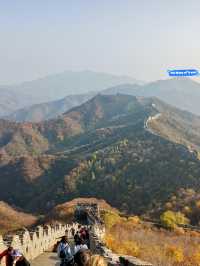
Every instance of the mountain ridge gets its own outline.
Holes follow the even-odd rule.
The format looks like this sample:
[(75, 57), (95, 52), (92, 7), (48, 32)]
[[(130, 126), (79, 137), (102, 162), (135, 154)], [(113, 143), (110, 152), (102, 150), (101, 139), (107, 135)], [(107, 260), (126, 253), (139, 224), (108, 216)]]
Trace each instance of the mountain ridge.
[(197, 115), (200, 115), (200, 110), (198, 100), (200, 97), (200, 84), (192, 79), (186, 78), (174, 78), (172, 79), (160, 80), (142, 85), (133, 85), (131, 84), (121, 85), (107, 89), (102, 92), (104, 94), (123, 93), (136, 96), (151, 97), (156, 97), (171, 105), (183, 110), (189, 111)]
[(61, 115), (72, 108), (80, 105), (93, 97), (98, 94), (109, 95), (123, 94), (135, 96), (152, 97), (156, 97), (163, 101), (180, 109), (192, 112), (197, 115), (200, 115), (200, 110), (198, 102), (200, 95), (200, 84), (192, 80), (188, 79), (169, 79), (165, 80), (160, 80), (143, 85), (133, 84), (123, 84), (105, 89), (98, 92), (93, 92), (79, 95), (75, 95), (67, 96), (59, 100), (39, 104), (31, 106), (27, 108), (18, 110), (9, 115), (3, 118), (13, 121), (22, 122), (27, 121), (34, 122), (38, 122), (50, 119)]
[(36, 216), (20, 211), (15, 208), (10, 206), (6, 203), (2, 201), (0, 201), (0, 218), (1, 216), (0, 223), (0, 234), (3, 234), (8, 232), (9, 231), (13, 231), (19, 229), (20, 229), (23, 227), (29, 227), (34, 225), (37, 223), (37, 219), (38, 219)]
[(13, 92), (12, 90), (7, 90), (3, 88), (0, 88), (0, 116), (2, 116), (10, 114), (16, 110), (17, 109), (22, 108), (26, 106), (29, 106), (35, 103), (36, 99), (32, 98), (31, 98), (27, 95), (26, 94)]
[(85, 102), (96, 94), (92, 92), (91, 93), (78, 95), (72, 95), (66, 96), (66, 97), (59, 100), (52, 101), (33, 105), (29, 107), (21, 109), (18, 110), (12, 113), (8, 116), (5, 116), (4, 119), (10, 120), (10, 121), (23, 122), (39, 122), (50, 119), (55, 118), (61, 115), (68, 110)]
[[(200, 117), (193, 115), (188, 112), (184, 112), (157, 99), (155, 97), (147, 98), (118, 94), (119, 95), (108, 95), (98, 94), (98, 95), (89, 100), (78, 107), (74, 107), (56, 119), (51, 119), (43, 122), (35, 123), (25, 122), (27, 123), (21, 123), (11, 122), (4, 120), (0, 120), (0, 133), (2, 140), (0, 140), (1, 154), (5, 152), (5, 148), (8, 152), (11, 148), (11, 153), (16, 151), (12, 151), (13, 143), (15, 147), (24, 143), (24, 149), (28, 152), (24, 154), (30, 154), (31, 150), (33, 155), (35, 148), (35, 153), (47, 152), (51, 148), (58, 146), (62, 146), (68, 139), (84, 134), (89, 130), (95, 130), (99, 127), (105, 127), (107, 123), (115, 127), (117, 123), (109, 120), (114, 118), (116, 116), (124, 115), (128, 118), (131, 112), (144, 112), (148, 111), (148, 115), (146, 119), (153, 114), (165, 112), (162, 118), (168, 121), (167, 126), (172, 132), (172, 127), (179, 125), (180, 127), (178, 136), (187, 139), (187, 143), (184, 141), (181, 142), (175, 141), (182, 144), (194, 145), (197, 150), (199, 150), (200, 144), (198, 139), (199, 137), (199, 131)], [(164, 120), (159, 120), (160, 122), (156, 124), (156, 120), (150, 122), (155, 131), (159, 132), (160, 136), (166, 137), (173, 142), (173, 134), (169, 131), (168, 137), (165, 135), (166, 129), (159, 129)], [(190, 143), (189, 138), (190, 134), (193, 134), (193, 139)], [(20, 155), (20, 146), (16, 152)], [(186, 133), (191, 127), (191, 132)], [(10, 130), (7, 132), (7, 127)], [(5, 141), (7, 142), (5, 147)]]
[(112, 86), (128, 82), (132, 83), (136, 83), (137, 81), (131, 77), (125, 76), (121, 76), (105, 73), (90, 71), (65, 71), (60, 73), (50, 75), (31, 81), (24, 82), (20, 84), (14, 85), (8, 86), (10, 85), (3, 86), (3, 87), (11, 90), (17, 92), (24, 92), (32, 97), (40, 97), (40, 103), (43, 102), (50, 101), (63, 98), (71, 94), (80, 94), (87, 93), (93, 91), (98, 91), (106, 88)]
[[(195, 144), (198, 149), (200, 135), (190, 138), (193, 132), (189, 131), (192, 117), (194, 121), (194, 129), (200, 126), (200, 118), (187, 112), (183, 112), (155, 98), (148, 98), (125, 95), (103, 95), (99, 94), (78, 107), (73, 108), (58, 118), (38, 123), (16, 123), (0, 120), (0, 168), (1, 172), (0, 185), (2, 187), (1, 200), (8, 201), (9, 204), (15, 204), (29, 211), (39, 212), (50, 209), (57, 204), (79, 197), (92, 197), (103, 198), (109, 203), (121, 210), (140, 214), (150, 211), (155, 201), (166, 202), (167, 198), (179, 188), (193, 188), (198, 189), (199, 183), (198, 169), (200, 164), (196, 151), (190, 152), (187, 141)], [(152, 122), (158, 123), (158, 127), (167, 121), (164, 130), (168, 132), (167, 137), (162, 133), (154, 134), (145, 128), (145, 122), (149, 117), (153, 117), (159, 113), (163, 114)], [(186, 131), (176, 129), (179, 142), (175, 138), (171, 129), (173, 125), (185, 128)], [(9, 188), (13, 181), (16, 185), (16, 192)], [(149, 124), (150, 128), (156, 133), (155, 124)], [(134, 194), (134, 202), (131, 201)]]

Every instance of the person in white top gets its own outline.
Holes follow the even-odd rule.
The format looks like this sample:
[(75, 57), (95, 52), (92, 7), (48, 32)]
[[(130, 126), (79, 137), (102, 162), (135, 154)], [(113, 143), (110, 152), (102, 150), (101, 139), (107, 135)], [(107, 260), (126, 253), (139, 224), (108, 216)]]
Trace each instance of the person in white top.
[(58, 244), (58, 248), (57, 250), (58, 256), (61, 260), (61, 264), (59, 265), (62, 265), (60, 266), (69, 265), (72, 260), (73, 262), (73, 258), (70, 246), (68, 243), (67, 238), (66, 236), (63, 236), (59, 245)]
[(81, 238), (79, 241), (78, 240), (74, 248), (74, 255), (80, 250), (87, 250), (88, 248), (88, 247)]

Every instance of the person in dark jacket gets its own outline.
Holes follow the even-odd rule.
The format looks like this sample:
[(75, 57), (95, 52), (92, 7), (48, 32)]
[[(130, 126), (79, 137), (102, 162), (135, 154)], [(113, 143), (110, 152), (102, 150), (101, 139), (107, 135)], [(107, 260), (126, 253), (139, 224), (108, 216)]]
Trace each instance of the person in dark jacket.
[(78, 231), (77, 231), (75, 235), (74, 234), (74, 239), (75, 245), (76, 245), (80, 242), (81, 238)]
[(71, 233), (74, 238), (75, 233), (75, 229), (73, 228), (71, 228)]
[(1, 253), (0, 254), (0, 263), (3, 257), (5, 257), (6, 266), (12, 266), (13, 264), (13, 256), (12, 258), (13, 247), (9, 247)]
[(81, 228), (80, 232), (80, 236), (84, 241), (86, 238), (86, 229), (84, 226), (83, 228)]

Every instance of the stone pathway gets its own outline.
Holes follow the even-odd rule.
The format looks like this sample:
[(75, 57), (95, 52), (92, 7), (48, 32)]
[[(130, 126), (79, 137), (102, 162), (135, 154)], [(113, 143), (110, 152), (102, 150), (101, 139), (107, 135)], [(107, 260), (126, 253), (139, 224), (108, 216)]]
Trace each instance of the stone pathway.
[(60, 266), (60, 262), (57, 256), (57, 253), (50, 252), (46, 252), (42, 254), (35, 259), (31, 262), (31, 266)]
[[(31, 266), (60, 266), (60, 261), (58, 257), (56, 252), (51, 252), (52, 249), (49, 249), (49, 251), (47, 251), (42, 254), (36, 258), (31, 262)], [(73, 253), (74, 249), (74, 243), (73, 238), (68, 238), (72, 253)]]

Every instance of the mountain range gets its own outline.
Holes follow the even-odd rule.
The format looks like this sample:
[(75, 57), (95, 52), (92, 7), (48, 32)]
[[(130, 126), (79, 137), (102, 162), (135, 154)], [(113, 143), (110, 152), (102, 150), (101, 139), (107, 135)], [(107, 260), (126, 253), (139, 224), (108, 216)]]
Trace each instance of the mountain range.
[[(79, 106), (71, 109), (58, 118), (36, 123), (18, 123), (0, 120), (0, 173), (1, 200), (20, 207), (27, 211), (45, 212), (57, 204), (79, 197), (93, 197), (102, 198), (121, 210), (142, 214), (151, 210), (155, 204), (163, 203), (176, 191), (181, 188), (188, 188), (199, 189), (199, 171), (200, 163), (198, 158), (200, 146), (200, 118), (188, 112), (180, 110), (167, 104), (156, 98), (147, 98), (119, 94), (115, 95), (98, 95)], [(12, 186), (13, 182), (15, 186), (14, 191)]]
[(172, 78), (174, 79), (160, 80), (142, 85), (133, 84), (128, 84), (116, 86), (108, 89), (102, 93), (109, 94), (114, 94), (119, 93), (132, 95), (137, 96), (152, 97), (156, 97), (180, 109), (189, 111), (195, 114), (200, 115), (199, 99), (200, 99), (200, 83), (188, 78)]
[(16, 110), (24, 107), (30, 106), (35, 103), (36, 99), (32, 98), (27, 95), (22, 93), (14, 92), (12, 90), (4, 89), (0, 89), (0, 116), (4, 116), (8, 115), (12, 113)]
[(60, 100), (57, 100), (44, 103), (36, 104), (15, 111), (8, 116), (4, 116), (4, 118), (12, 121), (21, 122), (38, 122), (58, 117), (59, 116), (73, 107), (77, 106), (85, 102), (97, 94), (93, 92), (88, 93), (79, 95), (70, 95), (65, 97)]
[[(185, 79), (174, 79), (162, 80), (142, 85), (136, 84), (123, 84), (102, 90), (99, 93), (107, 95), (124, 94), (137, 96), (150, 97), (156, 97), (178, 108), (192, 112), (195, 114), (200, 115), (200, 110), (199, 103), (198, 99), (200, 98), (200, 84), (190, 79)], [(25, 108), (18, 110), (7, 116), (5, 118), (12, 121), (22, 122), (27, 121), (34, 122), (38, 122), (56, 117), (67, 111), (71, 108), (79, 105), (85, 102), (99, 92), (94, 91), (86, 94), (66, 96), (66, 97), (60, 100), (38, 104)]]
[[(81, 71), (77, 72), (69, 71), (64, 72), (48, 76), (19, 84), (0, 86), (0, 117), (9, 115), (16, 110), (36, 104), (42, 103), (42, 107), (37, 105), (33, 107), (29, 111), (26, 109), (22, 112), (33, 112), (37, 113), (38, 117), (43, 117), (48, 118), (53, 115), (49, 115), (50, 111), (55, 111), (55, 108), (54, 109), (51, 102), (49, 108), (45, 102), (59, 100), (69, 95), (86, 94), (90, 92), (96, 92), (107, 88), (111, 86), (114, 86), (126, 83), (143, 83), (130, 77), (113, 75), (112, 74), (102, 73), (90, 71)], [(63, 110), (63, 106), (66, 105), (65, 111), (71, 108), (73, 106), (69, 103), (71, 99), (74, 102), (78, 101), (78, 105), (82, 103), (80, 95), (76, 98), (71, 96), (68, 100), (64, 99), (59, 102), (54, 106), (58, 108), (60, 114)], [(28, 119), (30, 119), (36, 115), (28, 115)], [(83, 99), (87, 98), (87, 96), (83, 96)], [(17, 119), (19, 115), (16, 115), (16, 119)], [(46, 112), (49, 113), (45, 116)], [(39, 110), (35, 109), (39, 108)]]

